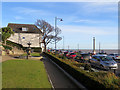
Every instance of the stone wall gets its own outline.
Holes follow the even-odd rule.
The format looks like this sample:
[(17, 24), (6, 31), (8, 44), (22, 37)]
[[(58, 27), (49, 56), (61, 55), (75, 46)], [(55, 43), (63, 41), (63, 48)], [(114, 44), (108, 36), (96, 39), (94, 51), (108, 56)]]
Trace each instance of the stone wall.
[[(28, 47), (28, 44), (26, 43), (30, 42), (31, 43), (31, 47), (39, 47), (39, 34), (27, 33), (14, 33), (16, 34), (12, 35), (11, 36), (8, 40), (12, 41), (13, 42), (21, 44), (25, 47)], [(41, 39), (40, 37), (40, 42), (42, 38), (42, 35), (40, 35)]]

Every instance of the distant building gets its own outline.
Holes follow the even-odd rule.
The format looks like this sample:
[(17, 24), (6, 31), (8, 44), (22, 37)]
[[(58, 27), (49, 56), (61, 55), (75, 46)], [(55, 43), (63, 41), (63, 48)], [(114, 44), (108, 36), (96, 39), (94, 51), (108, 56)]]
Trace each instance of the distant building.
[(41, 43), (40, 45), (39, 42), (42, 42), (42, 32), (38, 29), (40, 28), (36, 28), (38, 27), (33, 24), (20, 24), (10, 23), (9, 22), (8, 27), (13, 28), (11, 29), (15, 32), (13, 36), (12, 34), (11, 37), (7, 40), (9, 40), (16, 43), (21, 44), (25, 47), (28, 47), (28, 44), (26, 44), (30, 42), (31, 43), (31, 47), (41, 47)]

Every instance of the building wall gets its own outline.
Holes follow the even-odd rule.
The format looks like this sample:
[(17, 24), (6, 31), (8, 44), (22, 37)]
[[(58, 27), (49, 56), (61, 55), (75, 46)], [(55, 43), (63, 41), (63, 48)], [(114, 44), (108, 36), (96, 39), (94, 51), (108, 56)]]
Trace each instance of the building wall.
[[(39, 34), (27, 33), (14, 33), (16, 34), (12, 35), (11, 36), (8, 40), (12, 41), (13, 42), (21, 44), (25, 47), (28, 47), (28, 44), (26, 43), (30, 42), (31, 43), (31, 47), (39, 47)], [(40, 39), (41, 42), (42, 35), (40, 35), (41, 38)]]

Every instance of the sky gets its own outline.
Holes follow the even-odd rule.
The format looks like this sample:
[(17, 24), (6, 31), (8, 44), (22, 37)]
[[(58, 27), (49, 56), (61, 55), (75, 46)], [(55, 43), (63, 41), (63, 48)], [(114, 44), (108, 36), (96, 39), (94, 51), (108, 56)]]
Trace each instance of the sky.
[[(99, 41), (101, 45), (101, 49), (117, 49), (118, 47), (118, 3), (116, 2), (2, 2), (2, 27), (7, 26), (8, 23), (12, 23), (31, 24), (36, 24), (34, 23), (38, 20), (36, 19), (42, 19), (46, 21), (52, 25), (53, 27), (55, 23), (55, 17), (61, 18), (63, 19), (62, 23), (58, 18), (57, 23), (57, 27), (59, 27), (62, 31), (60, 35), (62, 38), (64, 35), (64, 47), (67, 49), (69, 45), (70, 50), (71, 49), (78, 49), (78, 45), (79, 45), (79, 49), (92, 49), (92, 40), (94, 36), (96, 40), (96, 47), (98, 50), (99, 46)], [(63, 49), (63, 38), (61, 41), (57, 43), (57, 48), (61, 49), (62, 47)], [(50, 48), (54, 48), (54, 44), (49, 44), (48, 47)]]

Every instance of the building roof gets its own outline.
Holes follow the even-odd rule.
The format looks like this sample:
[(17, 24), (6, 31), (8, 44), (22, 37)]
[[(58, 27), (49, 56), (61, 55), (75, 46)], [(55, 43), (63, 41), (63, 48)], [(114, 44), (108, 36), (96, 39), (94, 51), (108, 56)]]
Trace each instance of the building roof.
[[(9, 27), (13, 29), (15, 33), (36, 33), (37, 34), (42, 33), (38, 27), (36, 25), (32, 24), (19, 24), (13, 23), (9, 23), (8, 26)], [(27, 28), (27, 31), (22, 31), (22, 28)]]

